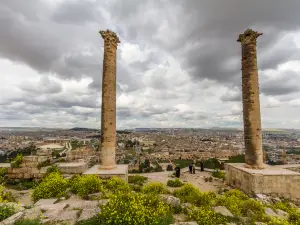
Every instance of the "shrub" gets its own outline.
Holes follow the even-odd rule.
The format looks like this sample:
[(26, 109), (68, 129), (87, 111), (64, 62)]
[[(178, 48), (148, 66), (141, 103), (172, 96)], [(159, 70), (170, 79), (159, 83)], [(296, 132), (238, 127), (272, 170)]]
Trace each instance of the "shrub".
[(11, 167), (14, 168), (19, 168), (21, 164), (23, 161), (23, 155), (22, 154), (18, 154), (13, 160), (11, 163)]
[(103, 188), (101, 179), (98, 176), (94, 175), (85, 175), (81, 176), (77, 175), (72, 178), (70, 182), (72, 192), (79, 195), (79, 196), (84, 198), (88, 197), (89, 194), (91, 194), (99, 192), (103, 192)]
[(45, 177), (39, 185), (35, 187), (33, 193), (32, 192), (32, 197), (35, 202), (43, 198), (51, 198), (62, 197), (65, 193), (69, 185), (68, 181), (62, 177), (61, 173), (54, 172)]
[(220, 171), (216, 170), (218, 171), (213, 171), (212, 174), (213, 177), (220, 179), (225, 180), (225, 172)]
[(282, 210), (288, 213), (289, 213), (289, 222), (293, 224), (300, 224), (300, 213), (298, 209), (298, 208), (293, 207), (288, 203), (290, 202), (278, 202), (271, 206), (274, 210), (278, 209)]
[(9, 217), (13, 215), (14, 213), (15, 215), (15, 208), (13, 206), (9, 205), (0, 205), (0, 221), (4, 220)]
[(5, 176), (8, 172), (8, 168), (0, 168), (0, 185), (5, 182), (4, 176), (5, 178)]
[(227, 221), (225, 217), (218, 214), (210, 209), (210, 207), (201, 207), (199, 208), (193, 208), (188, 214), (189, 219), (190, 219), (197, 222), (198, 224), (199, 225), (210, 225), (225, 224)]
[(19, 220), (14, 223), (14, 225), (42, 225), (41, 221), (38, 219), (21, 219), (23, 220)]
[(51, 162), (48, 158), (47, 160), (42, 162), (38, 163), (37, 168), (40, 169), (43, 167), (50, 166), (51, 164)]
[(167, 186), (172, 187), (180, 187), (184, 185), (179, 179), (174, 179), (176, 180), (168, 180), (167, 185)]
[(135, 175), (133, 176), (129, 176), (128, 179), (128, 183), (137, 184), (135, 185), (140, 185), (142, 186), (148, 179), (149, 178), (139, 175)]
[(157, 182), (154, 182), (147, 184), (142, 188), (142, 192), (148, 194), (167, 194), (168, 192), (168, 191), (164, 184)]
[(155, 195), (147, 195), (131, 192), (125, 193), (119, 192), (114, 195), (112, 195), (108, 203), (105, 205), (100, 206), (101, 210), (101, 213), (99, 217), (99, 224), (106, 225), (118, 225), (122, 224), (131, 225), (168, 225), (172, 223), (172, 218), (170, 215), (170, 208)]
[(142, 188), (142, 186), (141, 185), (131, 184), (130, 185), (131, 189), (136, 192), (141, 192)]
[(52, 165), (51, 167), (47, 168), (47, 170), (45, 174), (44, 173), (44, 177), (45, 177), (52, 173), (57, 173), (62, 174), (60, 170), (57, 165)]
[(12, 193), (9, 191), (5, 192), (4, 189), (5, 187), (4, 186), (0, 184), (0, 203), (11, 202), (15, 202), (16, 200)]
[(174, 191), (174, 196), (179, 198), (181, 201), (182, 202), (188, 202), (193, 203), (195, 202), (195, 198), (199, 196), (200, 194), (200, 192), (198, 188), (190, 184), (185, 184), (179, 189)]
[(112, 193), (120, 191), (121, 192), (126, 192), (131, 190), (131, 189), (130, 185), (123, 180), (117, 177), (112, 177), (106, 181), (105, 188), (109, 191), (114, 192)]

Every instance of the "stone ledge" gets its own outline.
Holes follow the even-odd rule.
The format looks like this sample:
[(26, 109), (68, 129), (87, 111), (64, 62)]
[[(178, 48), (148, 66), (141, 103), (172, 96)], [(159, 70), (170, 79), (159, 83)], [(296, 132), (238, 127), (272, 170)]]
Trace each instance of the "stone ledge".
[(260, 170), (249, 169), (244, 167), (244, 164), (240, 163), (232, 163), (228, 164), (225, 164), (226, 176), (226, 181), (229, 185), (240, 189), (249, 194), (274, 194), (280, 197), (282, 197), (300, 202), (300, 173), (286, 169), (288, 167), (280, 166), (268, 166), (266, 169)]
[(101, 170), (100, 165), (95, 165), (83, 173), (83, 175), (93, 174), (105, 179), (108, 178), (115, 176), (120, 178), (128, 182), (128, 165), (117, 165), (117, 167), (112, 169), (106, 169), (108, 170), (102, 169)]

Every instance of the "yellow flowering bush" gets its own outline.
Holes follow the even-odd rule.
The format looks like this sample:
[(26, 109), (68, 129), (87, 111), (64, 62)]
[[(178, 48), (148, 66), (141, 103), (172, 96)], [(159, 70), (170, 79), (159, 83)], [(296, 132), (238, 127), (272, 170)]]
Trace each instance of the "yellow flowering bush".
[(123, 192), (118, 192), (111, 196), (109, 202), (105, 205), (100, 206), (101, 212), (99, 216), (99, 224), (104, 225), (168, 225), (172, 223), (172, 217), (170, 214), (170, 208), (155, 195), (148, 195), (132, 192), (125, 193)]
[(300, 213), (298, 209), (292, 206), (287, 202), (278, 202), (271, 206), (269, 206), (275, 210), (278, 209), (282, 210), (288, 213), (289, 213), (289, 222), (292, 224), (299, 225), (300, 223)]
[(8, 168), (4, 167), (6, 168), (0, 168), (0, 184), (4, 183), (5, 181), (4, 176), (5, 178), (5, 176), (8, 172)]
[(188, 212), (188, 218), (193, 221), (195, 221), (199, 224), (197, 225), (212, 225), (225, 224), (227, 221), (227, 219), (221, 215), (216, 213), (217, 212), (212, 211), (210, 207), (208, 206), (203, 206), (199, 208), (194, 207), (191, 211)]
[(0, 221), (4, 220), (9, 217), (13, 215), (14, 213), (15, 215), (15, 208), (13, 206), (9, 205), (8, 205), (2, 204), (4, 205), (0, 205)]
[(195, 203), (195, 199), (201, 194), (200, 190), (196, 187), (190, 184), (184, 184), (182, 187), (174, 191), (174, 196), (178, 198), (183, 202)]
[(169, 180), (168, 179), (167, 186), (172, 187), (180, 187), (184, 185), (184, 183), (182, 183), (178, 178), (174, 180)]
[(98, 176), (94, 175), (85, 175), (81, 176), (77, 175), (70, 180), (70, 184), (71, 190), (73, 193), (77, 194), (81, 197), (85, 198), (90, 194), (96, 193), (99, 192), (103, 192), (104, 189), (103, 188), (102, 181)]
[(16, 200), (12, 193), (9, 191), (4, 191), (5, 188), (3, 184), (2, 186), (0, 183), (0, 203), (13, 202), (17, 201)]
[(62, 177), (63, 176), (59, 173), (55, 172), (50, 174), (41, 181), (41, 183), (35, 187), (33, 192), (32, 194), (32, 198), (34, 202), (38, 201), (40, 199), (52, 198), (56, 197), (60, 197), (64, 195), (69, 185), (68, 181)]
[(163, 184), (159, 182), (152, 182), (148, 184), (147, 184), (143, 187), (141, 191), (143, 192), (141, 193), (154, 194), (167, 194), (168, 192), (168, 191), (164, 184)]
[(117, 177), (113, 177), (109, 179), (104, 184), (104, 185), (107, 190), (112, 192), (116, 192), (120, 191), (123, 192), (127, 192), (132, 190), (129, 184), (123, 180)]
[(148, 179), (149, 178), (139, 175), (132, 175), (134, 176), (129, 176), (128, 179), (128, 183), (142, 186)]

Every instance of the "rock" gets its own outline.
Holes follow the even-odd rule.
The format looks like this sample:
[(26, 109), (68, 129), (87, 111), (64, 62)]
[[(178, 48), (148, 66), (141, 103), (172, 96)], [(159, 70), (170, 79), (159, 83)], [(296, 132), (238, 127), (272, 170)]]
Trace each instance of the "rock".
[(47, 221), (42, 221), (45, 222), (50, 222), (56, 224), (63, 221), (64, 223), (71, 224), (75, 224), (77, 220), (79, 214), (79, 210), (54, 210), (52, 211), (46, 212), (44, 215)]
[(278, 197), (274, 197), (276, 198), (272, 198), (271, 200), (274, 204), (282, 201), (281, 200), (279, 197)]
[(40, 217), (40, 216), (42, 212), (41, 208), (39, 207), (41, 206), (36, 206), (38, 207), (34, 207), (30, 209), (26, 209), (24, 212), (24, 218), (27, 219), (35, 219), (39, 217)]
[(100, 191), (99, 193), (96, 193), (88, 195), (88, 199), (93, 200), (100, 200), (103, 195)]
[(56, 204), (40, 205), (41, 211), (51, 211), (58, 210), (62, 210), (68, 207), (69, 205), (65, 203), (58, 203)]
[(184, 208), (192, 208), (193, 205), (190, 203), (183, 203), (182, 206)]
[(99, 208), (96, 208), (92, 209), (83, 209), (81, 214), (78, 220), (79, 221), (83, 220), (87, 220), (93, 217), (99, 213), (100, 211), (100, 209)]
[(0, 223), (2, 225), (13, 225), (17, 220), (22, 219), (22, 218), (24, 214), (23, 212), (19, 212), (15, 214), (8, 218), (4, 220)]
[(278, 209), (276, 209), (276, 211), (277, 215), (283, 219), (288, 219), (289, 215), (288, 213), (282, 210)]
[(265, 214), (272, 217), (278, 217), (278, 215), (270, 208), (265, 208)]
[(75, 201), (71, 203), (70, 202), (70, 207), (72, 208), (81, 209), (85, 209), (98, 208), (99, 202), (97, 201), (93, 201), (81, 200), (77, 200), (79, 201)]
[(289, 202), (289, 205), (294, 208), (296, 208), (300, 213), (300, 208), (299, 210), (298, 206), (291, 202)]
[(256, 199), (261, 202), (266, 204), (270, 204), (271, 202), (268, 196), (261, 194), (256, 194)]
[(35, 206), (46, 205), (48, 205), (56, 203), (58, 201), (55, 197), (55, 199), (40, 199), (37, 203), (36, 201)]
[(175, 206), (180, 206), (180, 199), (175, 197), (171, 195), (162, 195), (164, 194), (160, 195), (160, 196), (162, 200), (163, 201), (172, 206), (177, 207)]
[(217, 207), (212, 207), (212, 210), (216, 212), (217, 213), (221, 214), (221, 215), (229, 217), (233, 217), (233, 215), (226, 207), (222, 206), (215, 206)]

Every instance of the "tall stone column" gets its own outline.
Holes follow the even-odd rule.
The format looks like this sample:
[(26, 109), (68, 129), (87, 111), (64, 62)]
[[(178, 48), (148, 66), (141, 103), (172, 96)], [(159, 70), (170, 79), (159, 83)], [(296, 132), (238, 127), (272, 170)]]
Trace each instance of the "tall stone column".
[(244, 139), (246, 151), (245, 152), (245, 167), (255, 169), (261, 169), (266, 168), (263, 159), (262, 138), (261, 123), (260, 108), (259, 91), (258, 78), (257, 57), (257, 53), (256, 49), (257, 37), (263, 34), (254, 31), (248, 28), (244, 33), (239, 35), (239, 37), (237, 41), (241, 43), (242, 47), (242, 84), (243, 106), (244, 132)]
[(104, 31), (99, 32), (104, 40), (104, 51), (103, 68), (102, 91), (102, 101), (101, 124), (101, 160), (101, 164), (100, 168), (105, 169), (112, 169), (116, 167), (116, 162), (115, 158), (116, 150), (116, 54), (117, 46), (120, 41), (116, 34), (109, 30)]
[(282, 163), (283, 165), (287, 164), (286, 155), (286, 150), (285, 145), (282, 151), (282, 156), (283, 160), (282, 158)]

